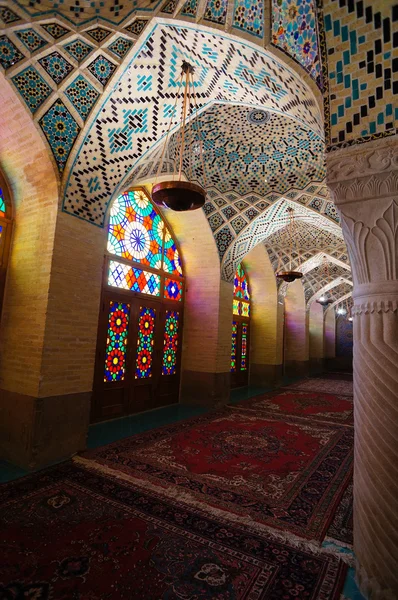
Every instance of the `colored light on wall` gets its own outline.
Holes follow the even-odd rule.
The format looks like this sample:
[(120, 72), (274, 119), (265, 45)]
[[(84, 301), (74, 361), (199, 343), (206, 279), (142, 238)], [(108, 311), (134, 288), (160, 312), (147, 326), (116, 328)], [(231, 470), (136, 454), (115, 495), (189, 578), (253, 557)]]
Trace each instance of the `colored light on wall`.
[(125, 374), (126, 355), (127, 345), (127, 340), (129, 324), (130, 304), (110, 301), (109, 305), (107, 338), (106, 343), (105, 368), (104, 373), (104, 382), (110, 382), (123, 381)]
[(108, 280), (108, 285), (123, 289), (155, 296), (160, 296), (160, 276), (125, 264), (114, 261), (110, 261), (109, 265)]
[(138, 322), (137, 353), (136, 360), (136, 367), (135, 378), (138, 379), (148, 378), (152, 377), (153, 351), (156, 313), (155, 309), (147, 307), (140, 307), (140, 312)]
[(233, 321), (232, 326), (232, 337), (231, 358), (231, 372), (236, 372), (237, 368), (236, 364), (237, 348), (237, 337), (238, 325), (236, 321)]
[(172, 375), (176, 373), (178, 342), (179, 316), (179, 312), (175, 311), (166, 311), (166, 315), (164, 337), (164, 345), (162, 365), (162, 375)]
[(182, 301), (182, 283), (168, 278), (166, 278), (165, 281), (164, 294), (164, 298), (169, 300)]

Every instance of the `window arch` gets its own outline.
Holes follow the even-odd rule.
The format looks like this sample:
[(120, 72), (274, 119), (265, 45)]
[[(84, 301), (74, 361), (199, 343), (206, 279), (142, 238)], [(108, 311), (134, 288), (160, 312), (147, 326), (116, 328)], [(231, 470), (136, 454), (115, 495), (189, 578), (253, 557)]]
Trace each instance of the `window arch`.
[(183, 269), (179, 250), (170, 229), (152, 204), (145, 188), (134, 188), (118, 196), (112, 203), (109, 216), (102, 308), (100, 318), (92, 418), (96, 421), (150, 409), (178, 401), (180, 352), (180, 341), (182, 330), (184, 287)]
[(242, 264), (240, 263), (237, 268), (234, 279), (233, 315), (232, 328), (231, 369), (231, 386), (235, 387), (247, 385), (248, 381), (249, 361), (250, 318), (251, 304), (251, 299), (249, 283)]
[(7, 184), (1, 172), (0, 173), (0, 319), (1, 317), (2, 309), (5, 285), (11, 238), (11, 200)]

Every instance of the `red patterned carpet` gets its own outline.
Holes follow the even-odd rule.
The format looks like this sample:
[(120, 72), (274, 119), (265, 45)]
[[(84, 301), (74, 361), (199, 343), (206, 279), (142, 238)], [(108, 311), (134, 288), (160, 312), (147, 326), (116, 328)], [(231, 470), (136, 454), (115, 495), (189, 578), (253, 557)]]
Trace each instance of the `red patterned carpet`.
[(3, 486), (0, 491), (1, 515), (0, 519), (2, 560), (0, 564), (0, 598), (7, 600), (58, 600), (93, 600), (118, 599), (141, 600), (287, 600), (294, 597), (303, 600), (339, 600), (347, 566), (335, 558), (323, 553), (315, 553), (282, 543), (253, 529), (238, 527), (187, 508), (177, 501), (170, 502), (162, 495), (143, 490), (131, 484), (67, 463)]
[(247, 411), (226, 409), (205, 416), (161, 428), (117, 442), (85, 454), (88, 463), (99, 468), (108, 468), (133, 482), (142, 489), (153, 489), (166, 498), (178, 499), (187, 510), (189, 506), (217, 518), (223, 518), (234, 524), (254, 525), (260, 530), (272, 528), (319, 543), (323, 540), (340, 499), (350, 479), (352, 460), (353, 428), (322, 422), (311, 422), (284, 415), (284, 420)]
[(328, 378), (308, 378), (297, 382), (286, 387), (286, 389), (294, 389), (306, 391), (312, 391), (322, 393), (329, 393), (339, 395), (353, 396), (353, 384), (352, 380), (344, 380)]
[(322, 421), (353, 426), (353, 405), (352, 398), (348, 396), (340, 396), (333, 394), (314, 392), (308, 392), (287, 389), (282, 392), (278, 391), (260, 395), (234, 406), (238, 410), (253, 411), (258, 415), (269, 416), (282, 419), (289, 415), (298, 418), (313, 421)]

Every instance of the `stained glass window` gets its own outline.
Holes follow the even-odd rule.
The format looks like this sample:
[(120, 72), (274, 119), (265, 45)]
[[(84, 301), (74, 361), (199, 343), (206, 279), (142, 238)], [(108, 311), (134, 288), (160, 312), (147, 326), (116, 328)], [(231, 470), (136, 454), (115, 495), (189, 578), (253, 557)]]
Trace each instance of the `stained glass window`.
[(247, 369), (247, 343), (248, 331), (248, 327), (247, 323), (242, 325), (241, 344), (241, 369), (242, 371)]
[(3, 192), (0, 186), (0, 217), (5, 217), (6, 209), (5, 201)]
[(250, 301), (250, 293), (248, 284), (247, 279), (245, 273), (241, 264), (239, 264), (236, 271), (234, 281), (234, 297), (248, 301)]
[(179, 320), (179, 312), (175, 311), (166, 311), (166, 315), (164, 337), (164, 343), (162, 367), (162, 375), (172, 375), (176, 373), (178, 338)]
[(237, 368), (236, 366), (237, 346), (237, 339), (238, 325), (236, 321), (233, 321), (232, 326), (232, 337), (231, 358), (231, 372), (236, 372)]
[(164, 249), (164, 261), (163, 265), (164, 271), (170, 274), (177, 276), (182, 276), (182, 269), (181, 262), (178, 250), (174, 242), (168, 229), (166, 228), (165, 234)]
[(168, 278), (166, 278), (165, 281), (164, 298), (171, 300), (182, 301), (182, 283)]
[(246, 302), (241, 302), (241, 312), (240, 314), (244, 317), (249, 317), (250, 315), (250, 304)]
[(127, 341), (129, 321), (130, 305), (125, 303), (110, 301), (109, 305), (108, 322), (108, 327), (106, 345), (105, 367), (104, 374), (104, 382), (112, 382), (124, 380), (125, 373)]
[(152, 376), (152, 368), (153, 356), (155, 323), (156, 313), (155, 309), (147, 307), (140, 307), (138, 326), (137, 349), (135, 378), (138, 379), (148, 378)]
[(115, 287), (156, 296), (160, 296), (160, 276), (156, 274), (132, 267), (128, 265), (114, 261), (110, 261), (109, 265), (108, 280), (108, 284)]

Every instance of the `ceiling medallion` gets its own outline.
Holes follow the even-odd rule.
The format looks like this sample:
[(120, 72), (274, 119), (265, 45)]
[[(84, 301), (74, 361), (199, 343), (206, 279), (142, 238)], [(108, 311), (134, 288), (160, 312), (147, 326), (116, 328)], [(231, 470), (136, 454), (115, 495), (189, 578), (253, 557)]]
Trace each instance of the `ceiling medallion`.
[[(181, 74), (179, 82), (180, 86), (184, 85), (184, 91), (180, 129), (180, 146), (176, 153), (176, 164), (179, 163), (178, 179), (174, 181), (174, 172), (172, 180), (154, 184), (152, 190), (152, 201), (159, 206), (169, 208), (175, 211), (188, 211), (200, 208), (205, 204), (206, 193), (204, 188), (197, 184), (182, 180), (182, 175), (185, 141), (190, 125), (194, 143), (189, 145), (192, 156), (188, 156), (188, 162), (191, 166), (195, 155), (200, 155), (202, 163), (203, 175), (205, 179), (205, 168), (203, 154), (203, 142), (198, 115), (198, 110), (195, 93), (193, 73), (194, 69), (189, 63), (183, 61)], [(177, 96), (172, 113), (157, 172), (157, 178), (161, 171), (170, 133), (173, 117), (176, 112)], [(190, 123), (186, 126), (187, 116), (192, 116)], [(194, 130), (193, 125), (195, 112), (196, 114), (196, 124)]]
[(289, 218), (289, 224), (290, 254), (289, 259), (290, 257), (289, 265), (290, 269), (285, 271), (280, 271), (278, 267), (276, 275), (277, 279), (281, 279), (287, 283), (290, 283), (294, 281), (303, 277), (303, 273), (296, 271), (292, 270), (293, 243), (295, 231), (295, 227), (294, 212), (293, 208), (289, 207), (287, 211)]
[(270, 121), (271, 116), (269, 112), (264, 110), (259, 109), (255, 109), (250, 111), (247, 115), (247, 119), (250, 123), (255, 124), (257, 125), (266, 123)]

